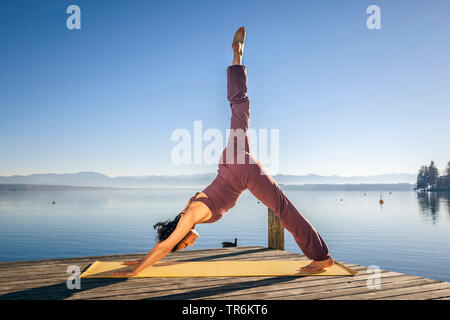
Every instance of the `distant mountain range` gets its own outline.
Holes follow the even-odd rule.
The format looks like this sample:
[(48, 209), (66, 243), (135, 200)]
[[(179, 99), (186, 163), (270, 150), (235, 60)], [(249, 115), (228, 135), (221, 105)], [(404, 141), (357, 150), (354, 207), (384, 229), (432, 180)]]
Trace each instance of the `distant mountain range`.
[(288, 185), (280, 184), (280, 188), (283, 190), (290, 190), (313, 191), (376, 191), (414, 191), (414, 185), (409, 183), (397, 183), (395, 184), (314, 184), (292, 185)]
[[(8, 176), (0, 176), (0, 184), (23, 184), (46, 185), (82, 186), (93, 187), (115, 187), (128, 188), (133, 187), (137, 188), (148, 187), (206, 187), (215, 177), (217, 173), (211, 173), (188, 175), (180, 175), (174, 176), (162, 175), (132, 176), (112, 177), (96, 172), (81, 172), (77, 173), (55, 174), (54, 173), (44, 174), (33, 174), (24, 176), (20, 175)], [(388, 174), (365, 176), (355, 176), (347, 177), (335, 175), (329, 176), (323, 176), (314, 174), (302, 175), (288, 175), (280, 174), (273, 176), (277, 183), (285, 185), (324, 184), (395, 184), (402, 183), (413, 184), (416, 180), (416, 174)]]

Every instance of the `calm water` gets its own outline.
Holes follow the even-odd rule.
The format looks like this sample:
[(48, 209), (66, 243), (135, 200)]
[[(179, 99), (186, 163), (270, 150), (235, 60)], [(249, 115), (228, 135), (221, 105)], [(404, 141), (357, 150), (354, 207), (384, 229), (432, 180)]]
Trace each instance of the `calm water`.
[[(184, 207), (187, 199), (198, 190), (182, 189), (159, 189), (155, 190), (74, 191), (42, 192), (0, 192), (0, 261), (9, 261), (141, 252), (147, 252), (155, 243), (155, 233), (152, 227), (154, 223), (173, 217)], [(303, 215), (315, 226), (327, 242), (333, 256), (338, 260), (365, 265), (376, 265), (383, 269), (450, 281), (450, 197), (445, 194), (419, 195), (414, 192), (383, 193), (384, 206), (378, 204), (380, 192), (370, 192), (365, 197), (364, 192), (296, 191), (287, 191), (286, 194)], [(258, 245), (267, 247), (267, 209), (246, 191), (235, 207), (216, 223), (196, 226), (200, 236), (195, 246), (187, 249), (219, 248), (222, 241), (233, 241), (236, 236), (240, 246)], [(285, 234), (287, 251), (302, 253), (287, 230)]]

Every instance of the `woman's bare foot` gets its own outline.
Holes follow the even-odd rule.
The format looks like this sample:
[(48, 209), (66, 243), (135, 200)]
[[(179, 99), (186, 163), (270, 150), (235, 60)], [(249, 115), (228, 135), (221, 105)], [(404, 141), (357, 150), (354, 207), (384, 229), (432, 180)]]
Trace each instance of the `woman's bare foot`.
[(303, 267), (300, 268), (300, 271), (305, 272), (312, 273), (320, 271), (328, 267), (331, 267), (334, 263), (334, 261), (331, 257), (327, 259), (322, 261), (313, 261), (309, 264), (307, 266)]
[(238, 64), (242, 64), (242, 59), (245, 41), (246, 33), (245, 27), (241, 27), (235, 33), (232, 45), (233, 50), (234, 54), (233, 65)]

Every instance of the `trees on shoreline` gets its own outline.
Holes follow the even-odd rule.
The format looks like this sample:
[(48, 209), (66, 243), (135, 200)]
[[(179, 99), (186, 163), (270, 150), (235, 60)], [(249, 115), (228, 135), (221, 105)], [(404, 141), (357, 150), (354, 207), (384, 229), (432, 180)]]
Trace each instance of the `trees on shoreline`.
[(429, 166), (423, 165), (419, 170), (417, 177), (416, 190), (425, 191), (450, 191), (450, 161), (448, 162), (445, 170), (442, 175), (439, 175), (439, 171), (435, 164), (432, 160)]

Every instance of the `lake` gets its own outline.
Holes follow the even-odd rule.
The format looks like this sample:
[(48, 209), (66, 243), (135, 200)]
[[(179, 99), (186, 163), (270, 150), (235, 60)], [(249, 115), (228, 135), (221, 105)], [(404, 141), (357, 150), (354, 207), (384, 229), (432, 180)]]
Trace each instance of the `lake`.
[[(197, 189), (163, 189), (123, 190), (47, 191), (0, 191), (0, 261), (13, 261), (142, 252), (148, 252), (155, 243), (156, 232), (152, 227), (156, 222), (175, 217)], [(379, 204), (380, 192), (348, 191), (298, 191), (290, 190), (285, 193), (298, 210), (313, 224), (327, 243), (334, 258), (341, 261), (369, 266), (374, 264), (382, 269), (450, 281), (450, 198), (448, 194), (427, 193), (423, 194), (407, 191), (383, 192), (384, 205)], [(237, 205), (220, 220), (212, 224), (201, 224), (196, 227), (200, 235), (194, 246), (184, 250), (220, 248), (222, 241), (233, 241), (237, 237), (239, 246), (267, 246), (267, 209), (247, 191), (242, 194)], [(301, 253), (291, 234), (285, 230), (286, 251)]]

